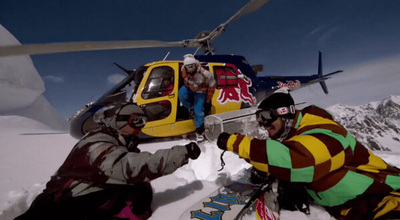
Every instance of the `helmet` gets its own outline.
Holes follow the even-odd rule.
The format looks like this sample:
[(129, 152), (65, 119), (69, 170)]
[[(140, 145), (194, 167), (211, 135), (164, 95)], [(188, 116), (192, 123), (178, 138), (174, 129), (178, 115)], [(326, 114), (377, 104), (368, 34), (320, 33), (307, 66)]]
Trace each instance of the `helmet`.
[(195, 59), (193, 55), (191, 54), (186, 54), (184, 57), (183, 66), (188, 74), (194, 74), (196, 72), (199, 61)]
[(188, 54), (184, 55), (184, 60), (183, 62), (184, 66), (192, 64), (198, 63), (198, 59), (197, 61), (192, 54)]
[(147, 118), (144, 112), (140, 107), (135, 104), (131, 103), (130, 103), (120, 107), (116, 112), (116, 119), (115, 123), (118, 128), (121, 128), (128, 124), (132, 127), (137, 128), (143, 128), (147, 122)]
[(107, 126), (118, 130), (128, 124), (132, 127), (137, 128), (144, 128), (147, 118), (144, 112), (140, 107), (133, 103), (125, 103), (123, 104), (114, 104), (103, 107), (94, 114), (93, 118), (95, 122), (104, 124)]
[(294, 101), (292, 97), (289, 93), (287, 89), (282, 88), (277, 90), (271, 95), (265, 99), (260, 103), (258, 107), (259, 109), (256, 113), (257, 119), (260, 125), (266, 125), (271, 123), (277, 119), (278, 117), (294, 119), (295, 115), (295, 106)]

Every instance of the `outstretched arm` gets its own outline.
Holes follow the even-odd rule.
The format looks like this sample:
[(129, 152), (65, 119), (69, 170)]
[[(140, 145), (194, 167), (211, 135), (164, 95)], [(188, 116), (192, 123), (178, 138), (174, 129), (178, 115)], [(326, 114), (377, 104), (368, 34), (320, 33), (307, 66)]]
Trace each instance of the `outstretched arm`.
[[(315, 179), (320, 177), (330, 171), (322, 169), (326, 163), (332, 159), (328, 151), (318, 151), (318, 155), (314, 155), (315, 152), (310, 151), (300, 144), (301, 142), (292, 141), (291, 143), (284, 143), (289, 145), (287, 146), (277, 141), (271, 140), (262, 140), (254, 138), (250, 138), (242, 135), (230, 135), (227, 133), (222, 133), (218, 139), (217, 144), (220, 149), (232, 151), (261, 171), (267, 172), (280, 179), (292, 182), (311, 182)], [(318, 176), (315, 175), (315, 170), (320, 167), (322, 167), (318, 172)], [(309, 138), (306, 134), (303, 138)]]
[(108, 179), (104, 182), (117, 184), (122, 183), (130, 183), (148, 181), (174, 172), (175, 170), (188, 163), (188, 158), (195, 159), (200, 155), (200, 150), (196, 143), (194, 147), (192, 143), (184, 146), (175, 146), (170, 149), (166, 149), (158, 150), (153, 154), (146, 152), (135, 153), (126, 151), (126, 148), (120, 146), (110, 145), (108, 143), (104, 143), (92, 148), (89, 153), (96, 153), (99, 157), (94, 158), (93, 162)]

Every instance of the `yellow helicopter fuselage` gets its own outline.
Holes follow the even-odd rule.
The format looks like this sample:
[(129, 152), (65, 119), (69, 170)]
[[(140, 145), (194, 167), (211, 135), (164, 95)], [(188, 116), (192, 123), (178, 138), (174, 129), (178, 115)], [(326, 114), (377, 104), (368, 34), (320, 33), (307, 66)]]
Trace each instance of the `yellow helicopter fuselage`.
[[(142, 130), (144, 134), (155, 137), (168, 137), (186, 134), (195, 131), (194, 121), (188, 114), (187, 110), (180, 105), (178, 94), (179, 89), (183, 86), (183, 80), (181, 71), (182, 61), (160, 61), (144, 65), (147, 68), (139, 85), (137, 85), (136, 93), (133, 94), (132, 101), (137, 103), (141, 107), (149, 114), (149, 120), (146, 125)], [(211, 102), (212, 106), (211, 110), (211, 114), (217, 114), (237, 110), (254, 105), (256, 99), (249, 93), (249, 89), (252, 85), (250, 80), (243, 75), (234, 65), (222, 63), (207, 63), (202, 66), (212, 72), (217, 83), (217, 86)], [(163, 89), (163, 81), (167, 79), (173, 83), (173, 89), (167, 92)]]

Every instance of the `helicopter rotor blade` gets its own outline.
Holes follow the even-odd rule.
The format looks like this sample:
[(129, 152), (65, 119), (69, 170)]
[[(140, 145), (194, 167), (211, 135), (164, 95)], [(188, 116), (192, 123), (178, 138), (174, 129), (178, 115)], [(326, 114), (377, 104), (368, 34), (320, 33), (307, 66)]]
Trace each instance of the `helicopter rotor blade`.
[(229, 25), (238, 19), (242, 16), (253, 12), (258, 10), (259, 9), (270, 0), (252, 0), (243, 7), (234, 15), (227, 21), (223, 24), (225, 26)]
[(92, 42), (72, 42), (58, 43), (38, 44), (14, 45), (0, 46), (0, 57), (19, 55), (32, 55), (45, 54), (69, 52), (89, 51), (100, 50), (130, 49), (139, 48), (183, 47), (204, 48), (212, 49), (211, 42), (224, 32), (226, 27), (244, 15), (248, 14), (257, 10), (270, 0), (251, 0), (227, 21), (219, 26), (214, 30), (199, 38), (173, 42), (168, 42), (152, 40), (134, 41), (114, 41)]
[(270, 0), (252, 0), (249, 2), (244, 6), (235, 14), (231, 17), (224, 23), (220, 25), (215, 29), (211, 32), (210, 31), (209, 35), (203, 38), (199, 39), (197, 39), (197, 42), (201, 42), (212, 41), (215, 39), (224, 32), (226, 27), (241, 17), (245, 15), (253, 12), (256, 11), (269, 1)]
[(68, 52), (88, 51), (101, 50), (127, 49), (140, 48), (170, 47), (197, 47), (198, 45), (193, 42), (185, 41), (169, 42), (146, 40), (141, 41), (114, 41), (92, 42), (70, 42), (60, 43), (38, 44), (16, 45), (9, 45), (0, 47), (0, 57), (4, 56), (23, 55), (31, 55), (46, 54)]

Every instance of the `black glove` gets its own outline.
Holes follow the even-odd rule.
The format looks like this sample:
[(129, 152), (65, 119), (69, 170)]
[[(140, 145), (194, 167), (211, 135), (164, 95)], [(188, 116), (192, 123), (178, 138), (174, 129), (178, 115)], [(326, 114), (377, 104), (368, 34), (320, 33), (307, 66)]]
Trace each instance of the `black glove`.
[(185, 146), (187, 150), (189, 158), (194, 160), (198, 158), (201, 152), (201, 151), (199, 147), (195, 142), (192, 142), (186, 145)]
[(304, 183), (296, 182), (288, 182), (281, 180), (279, 180), (278, 191), (278, 198), (279, 208), (293, 211), (298, 210), (306, 214), (310, 214), (309, 203), (309, 196), (305, 188)]
[(257, 168), (252, 167), (251, 172), (251, 182), (254, 184), (258, 184), (265, 183), (269, 178), (268, 174), (267, 173), (256, 169)]
[(217, 141), (217, 145), (219, 149), (223, 150), (227, 150), (227, 142), (230, 136), (230, 134), (226, 132), (224, 132), (220, 134)]

